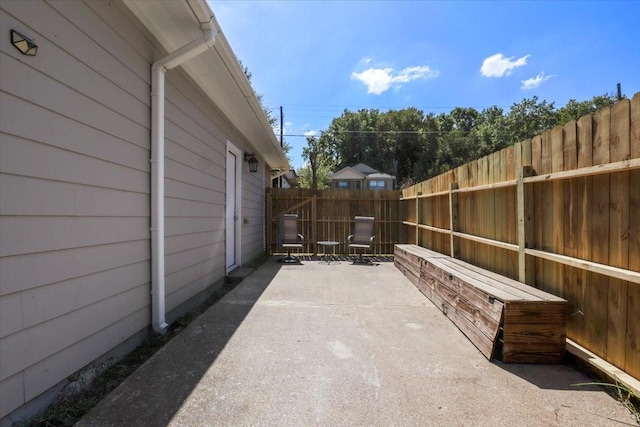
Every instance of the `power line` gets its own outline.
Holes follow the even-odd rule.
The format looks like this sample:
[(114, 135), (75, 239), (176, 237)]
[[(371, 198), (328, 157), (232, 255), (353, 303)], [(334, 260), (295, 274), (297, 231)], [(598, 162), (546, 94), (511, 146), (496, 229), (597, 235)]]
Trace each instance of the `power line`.
[[(475, 132), (475, 130), (467, 131), (455, 129), (449, 131), (432, 130), (412, 131), (411, 130), (397, 131), (389, 130), (391, 131), (373, 130), (344, 130), (336, 133), (340, 134), (344, 133), (349, 134), (356, 134), (360, 133), (367, 134), (446, 134), (456, 132), (456, 133), (469, 134)], [(312, 137), (321, 136), (318, 134), (311, 135), (307, 134), (285, 133), (284, 136), (287, 137)]]

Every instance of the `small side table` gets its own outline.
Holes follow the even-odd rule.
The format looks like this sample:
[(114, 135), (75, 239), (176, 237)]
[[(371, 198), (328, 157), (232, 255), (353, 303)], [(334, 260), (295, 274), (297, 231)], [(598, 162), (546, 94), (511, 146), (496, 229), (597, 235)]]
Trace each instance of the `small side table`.
[[(318, 245), (323, 247), (323, 253), (320, 258), (319, 260), (320, 262), (324, 261), (328, 263), (330, 265), (332, 261), (338, 263), (340, 262), (338, 261), (333, 260), (333, 256), (335, 255), (335, 247), (340, 243), (336, 241), (318, 241), (317, 244)], [(332, 249), (332, 253), (331, 255), (327, 254), (327, 247), (331, 247)]]

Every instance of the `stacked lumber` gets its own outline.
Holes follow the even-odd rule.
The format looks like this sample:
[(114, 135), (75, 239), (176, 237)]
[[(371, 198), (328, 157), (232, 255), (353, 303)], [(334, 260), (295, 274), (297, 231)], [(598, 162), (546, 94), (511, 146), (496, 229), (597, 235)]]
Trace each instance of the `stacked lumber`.
[(497, 358), (504, 362), (521, 363), (561, 363), (564, 358), (566, 336), (567, 306), (566, 300), (527, 285), (442, 254), (414, 245), (395, 245), (394, 263), (417, 288), (457, 326), (488, 359)]

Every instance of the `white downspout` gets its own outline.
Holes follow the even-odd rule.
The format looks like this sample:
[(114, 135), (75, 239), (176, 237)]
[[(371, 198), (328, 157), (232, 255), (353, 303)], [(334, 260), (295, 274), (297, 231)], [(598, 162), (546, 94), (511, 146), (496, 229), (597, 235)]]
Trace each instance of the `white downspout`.
[(164, 83), (165, 72), (187, 61), (212, 47), (215, 41), (215, 33), (210, 30), (204, 30), (202, 37), (193, 41), (154, 63), (151, 68), (152, 75), (151, 100), (151, 227), (151, 254), (152, 284), (151, 288), (152, 310), (152, 328), (159, 333), (163, 333), (168, 326), (165, 320), (165, 291), (164, 234)]

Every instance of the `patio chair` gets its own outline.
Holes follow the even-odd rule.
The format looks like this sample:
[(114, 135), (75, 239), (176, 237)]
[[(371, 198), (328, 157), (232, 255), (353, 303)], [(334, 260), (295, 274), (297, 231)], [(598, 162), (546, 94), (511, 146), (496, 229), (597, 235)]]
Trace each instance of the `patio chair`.
[(302, 241), (304, 240), (304, 236), (298, 233), (298, 215), (294, 214), (281, 214), (279, 217), (279, 243), (281, 248), (287, 250), (287, 256), (278, 260), (279, 262), (288, 263), (300, 263), (299, 258), (293, 257), (291, 254), (291, 249), (297, 248), (298, 249), (303, 249)]
[(353, 249), (356, 253), (360, 250), (359, 256), (353, 258), (352, 263), (374, 264), (369, 257), (363, 257), (363, 252), (371, 248), (374, 238), (373, 231), (374, 217), (355, 216), (355, 218), (353, 234), (348, 236), (348, 243), (349, 250)]

